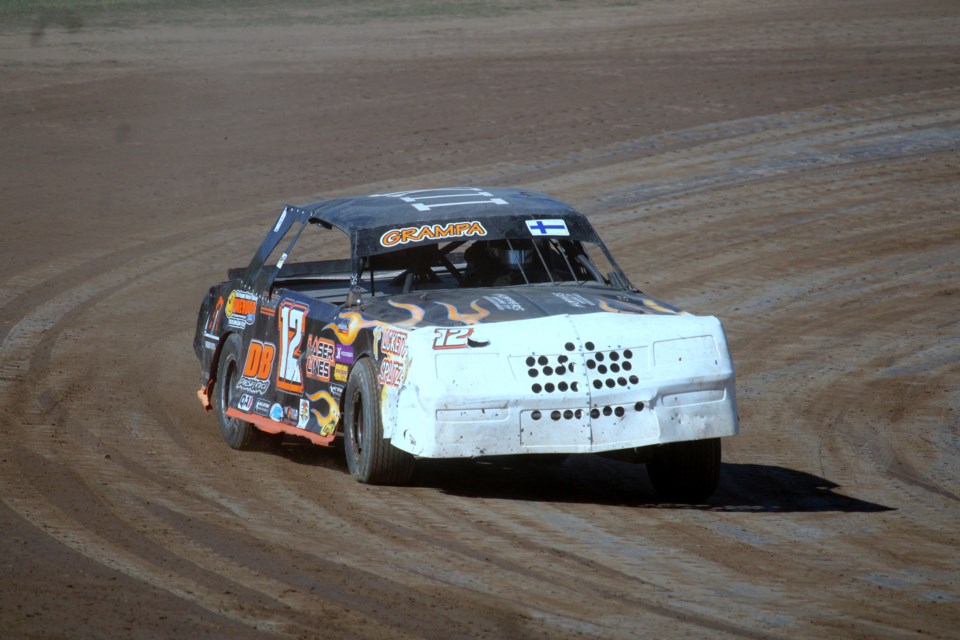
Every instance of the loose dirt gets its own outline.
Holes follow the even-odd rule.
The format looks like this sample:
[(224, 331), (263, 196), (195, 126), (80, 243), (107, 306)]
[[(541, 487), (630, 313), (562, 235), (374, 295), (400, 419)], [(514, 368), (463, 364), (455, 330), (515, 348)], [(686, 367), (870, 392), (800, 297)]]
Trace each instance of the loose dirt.
[[(960, 8), (955, 1), (652, 1), (639, 3), (539, 2), (459, 15), (445, 3), (368, 3), (362, 15), (348, 2), (321, 9), (282, 5), (266, 19), (200, 8), (127, 15), (120, 24), (97, 20), (9, 23), (0, 30), (0, 256), (0, 401), (6, 421), (0, 450), (1, 636), (5, 637), (348, 637), (352, 638), (913, 637), (955, 638), (960, 627), (960, 265)], [(282, 204), (377, 190), (450, 184), (519, 185), (549, 192), (588, 214), (636, 284), (653, 296), (723, 319), (737, 366), (742, 435), (726, 441), (720, 491), (705, 506), (658, 503), (642, 467), (594, 457), (572, 458), (559, 466), (427, 461), (409, 488), (359, 486), (347, 474), (341, 451), (289, 444), (280, 455), (232, 452), (195, 398), (199, 370), (191, 348), (196, 311), (206, 288), (246, 261)]]

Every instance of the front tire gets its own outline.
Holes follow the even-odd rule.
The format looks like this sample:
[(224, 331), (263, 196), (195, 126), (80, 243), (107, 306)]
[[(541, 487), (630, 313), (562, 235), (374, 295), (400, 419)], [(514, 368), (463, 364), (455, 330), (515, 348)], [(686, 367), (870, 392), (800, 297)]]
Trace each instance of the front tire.
[(214, 392), (214, 410), (218, 417), (220, 432), (224, 440), (231, 448), (239, 450), (275, 450), (281, 443), (284, 434), (269, 434), (257, 428), (251, 423), (227, 416), (226, 411), (230, 406), (234, 396), (236, 383), (239, 376), (240, 368), (239, 362), (241, 347), (241, 339), (235, 334), (229, 334), (221, 352)]
[(414, 468), (414, 456), (395, 447), (384, 439), (380, 399), (380, 387), (377, 380), (376, 368), (371, 359), (365, 358), (358, 361), (350, 375), (346, 390), (343, 416), (344, 424), (344, 445), (348, 467), (352, 476), (360, 482), (370, 484), (404, 484), (409, 482)]
[(647, 465), (648, 474), (655, 490), (661, 498), (682, 503), (700, 503), (709, 498), (715, 491), (719, 483), (719, 476), (721, 461), (721, 442), (719, 438), (670, 443), (656, 448), (653, 459)]

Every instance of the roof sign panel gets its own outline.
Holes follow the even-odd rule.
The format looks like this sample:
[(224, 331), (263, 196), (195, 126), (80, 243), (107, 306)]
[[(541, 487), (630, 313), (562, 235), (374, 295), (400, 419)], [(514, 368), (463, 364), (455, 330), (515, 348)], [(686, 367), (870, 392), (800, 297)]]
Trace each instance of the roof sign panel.
[(473, 206), (480, 205), (508, 205), (507, 201), (501, 198), (496, 197), (491, 193), (482, 189), (465, 187), (461, 188), (428, 189), (398, 192), (386, 194), (372, 194), (372, 198), (388, 197), (397, 198), (404, 202), (411, 204), (417, 211), (424, 212), (443, 207)]

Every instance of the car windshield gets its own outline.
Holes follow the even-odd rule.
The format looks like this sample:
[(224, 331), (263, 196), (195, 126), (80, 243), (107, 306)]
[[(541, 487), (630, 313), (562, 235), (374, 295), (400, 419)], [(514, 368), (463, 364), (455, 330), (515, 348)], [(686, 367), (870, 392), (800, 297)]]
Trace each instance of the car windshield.
[[(605, 253), (598, 247), (589, 247), (590, 243), (552, 238), (533, 238), (528, 237), (491, 240), (460, 241), (422, 245), (367, 257), (364, 261), (361, 281), (369, 282), (374, 294), (385, 292), (383, 285), (377, 292), (375, 284), (389, 274), (387, 282), (391, 291), (405, 293), (418, 290), (462, 287), (495, 287), (523, 285), (577, 283), (612, 284), (610, 275), (604, 276), (591, 255), (604, 257), (603, 263), (608, 264)], [(614, 266), (608, 273), (619, 272)]]
[(327, 230), (310, 225), (290, 249), (290, 255), (282, 253), (272, 286), (299, 290), (313, 297), (337, 304), (343, 303), (354, 286), (364, 296), (394, 295), (418, 291), (536, 285), (547, 286), (586, 284), (624, 288), (632, 288), (605, 248), (598, 243), (555, 237), (507, 237), (418, 244), (359, 258), (356, 262), (344, 256), (345, 243), (339, 240), (335, 242)]

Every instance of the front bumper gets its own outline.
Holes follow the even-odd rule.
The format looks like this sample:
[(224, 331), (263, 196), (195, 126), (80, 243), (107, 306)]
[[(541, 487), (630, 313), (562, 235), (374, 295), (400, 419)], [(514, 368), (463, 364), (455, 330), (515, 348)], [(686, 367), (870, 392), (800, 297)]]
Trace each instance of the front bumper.
[(420, 457), (446, 458), (538, 453), (593, 453), (635, 448), (654, 444), (734, 435), (739, 432), (733, 367), (722, 328), (717, 318), (683, 314), (672, 316), (601, 313), (585, 315), (563, 316), (473, 326), (472, 344), (482, 346), (435, 350), (437, 329), (416, 329), (408, 339), (406, 376), (398, 388), (385, 391), (383, 405), (385, 434), (394, 446)]

